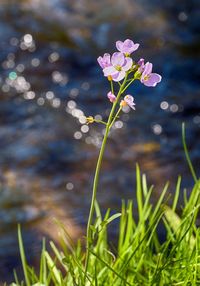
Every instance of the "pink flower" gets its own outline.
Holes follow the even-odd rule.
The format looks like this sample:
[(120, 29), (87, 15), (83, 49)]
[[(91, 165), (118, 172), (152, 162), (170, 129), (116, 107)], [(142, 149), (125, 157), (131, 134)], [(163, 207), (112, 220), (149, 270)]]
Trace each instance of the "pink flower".
[(132, 40), (128, 39), (127, 38), (124, 42), (120, 41), (117, 41), (116, 43), (116, 47), (120, 52), (125, 54), (126, 55), (130, 55), (130, 54), (138, 49), (139, 45), (138, 43), (134, 44), (134, 42)]
[(128, 106), (135, 110), (135, 106), (134, 99), (131, 95), (126, 95), (124, 98), (124, 100), (127, 104)]
[(131, 58), (127, 57), (125, 57), (122, 53), (118, 52), (116, 52), (112, 55), (111, 60), (111, 65), (103, 69), (104, 75), (105, 76), (111, 76), (113, 80), (117, 82), (122, 80), (125, 76), (127, 71), (132, 67), (133, 62)]
[(135, 110), (135, 106), (134, 99), (131, 95), (127, 95), (123, 98), (125, 99), (121, 101), (120, 106), (123, 107), (129, 106), (131, 108)]
[(112, 103), (116, 101), (116, 97), (111, 91), (109, 92), (108, 92), (107, 96), (110, 101), (111, 103), (112, 101)]
[(103, 68), (107, 67), (111, 65), (110, 57), (111, 58), (110, 54), (106, 53), (102, 56), (104, 57), (101, 57), (101, 56), (97, 58), (97, 60), (102, 69), (105, 69)]
[(162, 77), (158, 74), (156, 73), (152, 73), (152, 69), (153, 67), (152, 63), (148, 62), (144, 65), (144, 66), (141, 77), (140, 81), (145, 85), (149, 87), (154, 87), (161, 81)]

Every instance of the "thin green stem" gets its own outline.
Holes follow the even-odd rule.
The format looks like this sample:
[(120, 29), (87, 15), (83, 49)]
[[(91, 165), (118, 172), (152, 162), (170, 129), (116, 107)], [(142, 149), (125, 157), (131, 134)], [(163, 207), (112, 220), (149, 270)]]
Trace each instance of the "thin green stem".
[(96, 120), (95, 118), (94, 122), (99, 123), (106, 125), (107, 125), (107, 123), (101, 120)]
[(98, 184), (99, 180), (99, 175), (102, 163), (102, 161), (104, 153), (107, 140), (110, 129), (110, 127), (113, 122), (113, 117), (116, 107), (118, 103), (127, 79), (127, 76), (126, 76), (121, 86), (117, 95), (116, 101), (113, 104), (107, 123), (105, 132), (100, 151), (97, 163), (96, 168), (94, 179), (92, 196), (90, 210), (88, 219), (87, 230), (86, 247), (86, 251), (85, 270), (85, 279), (86, 281), (86, 277), (88, 266), (90, 252), (91, 238), (91, 228), (94, 211)]
[(114, 95), (114, 92), (113, 81), (111, 80), (110, 82), (111, 86), (111, 90)]
[(118, 117), (122, 109), (122, 107), (120, 106), (117, 112), (112, 121), (110, 125), (110, 130), (111, 128)]
[(196, 174), (190, 158), (186, 142), (185, 127), (185, 123), (182, 123), (182, 141), (184, 149), (184, 151), (188, 165), (193, 178), (196, 184), (198, 181), (197, 176)]
[(127, 85), (128, 86), (124, 86), (126, 87), (122, 90), (122, 93), (125, 92), (128, 87), (132, 84), (135, 79), (134, 77)]

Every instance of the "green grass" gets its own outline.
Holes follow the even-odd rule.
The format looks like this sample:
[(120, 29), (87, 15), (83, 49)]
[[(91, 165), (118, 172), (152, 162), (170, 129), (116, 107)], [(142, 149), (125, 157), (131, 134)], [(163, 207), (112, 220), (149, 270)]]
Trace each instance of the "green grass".
[[(79, 241), (74, 245), (63, 225), (59, 222), (59, 227), (62, 234), (59, 245), (55, 245), (54, 242), (50, 242), (51, 250), (51, 254), (46, 251), (44, 241), (40, 261), (40, 268), (37, 272), (27, 264), (23, 244), (20, 226), (18, 229), (18, 233), (20, 252), (24, 275), (24, 280), (20, 282), (15, 272), (15, 282), (11, 285), (39, 285), (95, 286), (156, 285), (200, 285), (200, 231), (197, 225), (197, 221), (200, 204), (200, 181), (196, 175), (188, 154), (185, 137), (185, 130), (183, 124), (183, 144), (188, 164), (194, 179), (194, 185), (190, 194), (186, 194), (182, 205), (179, 199), (182, 192), (181, 177), (178, 177), (177, 182), (172, 201), (169, 206), (167, 203), (169, 194), (168, 192), (168, 182), (164, 187), (160, 196), (156, 204), (151, 203), (154, 192), (153, 187), (147, 185), (146, 176), (141, 174), (140, 168), (136, 164), (136, 190), (137, 204), (131, 200), (127, 202), (123, 201), (120, 214), (119, 212), (111, 216), (109, 208), (103, 218), (98, 203), (95, 202), (96, 219), (91, 228), (92, 233), (89, 252), (90, 253), (88, 262), (87, 273), (85, 271), (85, 244)], [(108, 239), (108, 230), (109, 226), (115, 219), (119, 226), (118, 235), (118, 243), (115, 249), (111, 245)], [(165, 240), (161, 242), (157, 231), (162, 223), (165, 229)], [(136, 205), (137, 206), (137, 221), (133, 215)], [(179, 203), (179, 209), (176, 208)]]

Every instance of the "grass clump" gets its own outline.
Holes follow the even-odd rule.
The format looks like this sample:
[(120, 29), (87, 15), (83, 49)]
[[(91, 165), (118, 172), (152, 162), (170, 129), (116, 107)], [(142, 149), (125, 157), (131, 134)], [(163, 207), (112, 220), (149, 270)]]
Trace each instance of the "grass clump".
[[(45, 249), (45, 244), (43, 244), (39, 274), (27, 264), (22, 241), (20, 226), (18, 232), (20, 251), (24, 273), (24, 279), (20, 283), (15, 272), (15, 282), (11, 285), (38, 285), (97, 286), (108, 286), (113, 285), (117, 286), (134, 285), (200, 285), (200, 232), (197, 226), (197, 219), (200, 206), (200, 180), (197, 178), (193, 188), (188, 198), (186, 196), (181, 211), (177, 211), (177, 205), (181, 191), (181, 177), (178, 178), (174, 197), (171, 206), (166, 206), (166, 193), (168, 188), (168, 184), (166, 184), (156, 204), (152, 206), (151, 199), (153, 192), (153, 187), (147, 187), (146, 176), (141, 174), (138, 164), (136, 167), (136, 181), (137, 205), (138, 217), (137, 222), (133, 216), (133, 201), (122, 202), (121, 212), (111, 216), (109, 208), (103, 218), (97, 202), (95, 204), (96, 219), (91, 228), (92, 235), (90, 243), (87, 273), (85, 270), (85, 250), (80, 241), (75, 245), (69, 237), (63, 225), (60, 223), (60, 230), (62, 230), (62, 236), (58, 247), (51, 241), (52, 254), (50, 255)], [(118, 244), (115, 250), (112, 248), (108, 240), (108, 228), (114, 219), (119, 221)], [(161, 243), (158, 233), (158, 228), (161, 223), (165, 226), (165, 240)]]

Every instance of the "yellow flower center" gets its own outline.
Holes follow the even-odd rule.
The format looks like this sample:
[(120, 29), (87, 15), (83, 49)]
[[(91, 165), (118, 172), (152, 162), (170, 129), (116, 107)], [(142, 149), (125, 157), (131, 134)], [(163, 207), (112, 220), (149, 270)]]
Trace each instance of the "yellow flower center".
[(119, 65), (115, 66), (115, 68), (117, 71), (121, 71), (122, 69), (123, 68)]
[(127, 105), (126, 101), (123, 100), (120, 102), (120, 106), (123, 107), (127, 106)]

